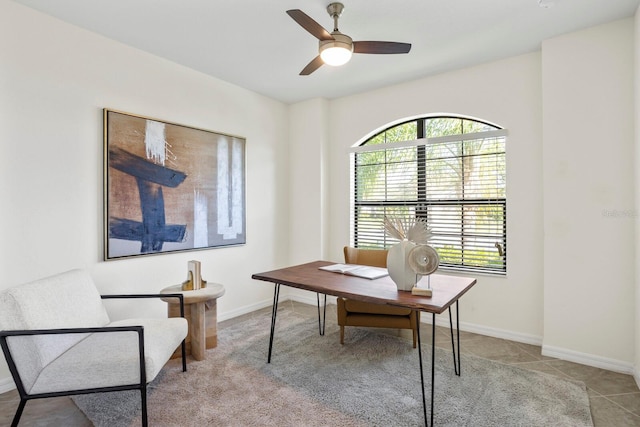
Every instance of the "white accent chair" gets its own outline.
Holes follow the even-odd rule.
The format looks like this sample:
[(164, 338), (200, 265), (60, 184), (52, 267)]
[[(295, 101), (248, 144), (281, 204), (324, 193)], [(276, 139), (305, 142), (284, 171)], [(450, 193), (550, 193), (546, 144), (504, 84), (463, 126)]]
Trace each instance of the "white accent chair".
[(67, 272), (4, 290), (0, 294), (0, 345), (21, 398), (11, 426), (17, 426), (27, 401), (39, 398), (136, 389), (140, 391), (142, 404), (142, 425), (147, 427), (146, 385), (155, 378), (178, 346), (182, 344), (182, 369), (186, 372), (185, 339), (189, 330), (185, 318), (139, 318), (115, 321), (110, 321), (102, 300), (116, 298), (161, 298), (174, 297), (180, 299), (181, 313), (184, 314), (182, 294), (100, 295), (87, 271), (73, 270)]

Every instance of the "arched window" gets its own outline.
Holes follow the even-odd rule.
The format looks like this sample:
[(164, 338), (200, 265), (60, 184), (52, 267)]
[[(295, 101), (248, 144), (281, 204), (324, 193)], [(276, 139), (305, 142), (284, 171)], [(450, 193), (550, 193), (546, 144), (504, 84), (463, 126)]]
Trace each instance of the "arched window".
[(505, 147), (507, 130), (467, 117), (419, 117), (394, 125), (369, 138), (359, 146), (353, 148), (352, 162), (354, 174), (352, 233), (354, 246), (361, 248), (388, 248), (397, 242), (384, 233), (384, 215), (410, 222), (417, 217), (426, 220), (433, 234), (430, 243), (440, 255), (440, 268), (506, 274), (506, 170)]

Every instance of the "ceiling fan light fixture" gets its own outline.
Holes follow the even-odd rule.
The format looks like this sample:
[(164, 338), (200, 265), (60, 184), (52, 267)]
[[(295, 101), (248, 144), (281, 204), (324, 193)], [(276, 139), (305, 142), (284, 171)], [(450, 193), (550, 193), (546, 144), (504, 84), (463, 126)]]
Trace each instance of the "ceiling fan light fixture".
[(340, 66), (346, 64), (350, 60), (352, 55), (352, 51), (342, 46), (328, 46), (322, 50), (320, 55), (324, 63), (331, 66)]
[(353, 51), (353, 44), (349, 36), (333, 32), (332, 36), (335, 38), (332, 40), (326, 40), (320, 41), (320, 46), (319, 48), (320, 56), (325, 64), (333, 66), (340, 66), (346, 64), (351, 58)]

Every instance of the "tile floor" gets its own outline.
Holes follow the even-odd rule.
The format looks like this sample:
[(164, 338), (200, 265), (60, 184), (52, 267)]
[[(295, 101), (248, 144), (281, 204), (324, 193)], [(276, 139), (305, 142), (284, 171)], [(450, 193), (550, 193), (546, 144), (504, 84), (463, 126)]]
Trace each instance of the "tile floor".
[[(590, 398), (592, 415), (595, 427), (613, 427), (640, 426), (640, 391), (632, 376), (613, 372), (542, 356), (540, 347), (461, 331), (461, 348), (464, 353), (527, 369), (535, 370), (563, 377), (584, 381), (587, 386)], [(51, 399), (35, 400), (27, 403), (20, 423), (21, 427), (37, 426), (42, 427), (46, 426), (83, 427), (92, 425), (68, 397)], [(9, 426), (19, 400), (15, 391), (0, 394), (0, 426)], [(436, 327), (436, 346), (451, 349), (451, 342), (448, 328)], [(281, 304), (282, 309), (290, 309), (316, 316), (316, 307), (293, 302)], [(218, 333), (224, 333), (224, 328), (249, 316), (270, 311), (269, 308), (220, 323)], [(430, 342), (431, 334), (430, 327), (422, 327), (421, 331), (422, 343)], [(328, 322), (335, 321), (335, 306), (329, 305), (327, 313)], [(410, 340), (410, 335), (403, 331), (398, 333)]]

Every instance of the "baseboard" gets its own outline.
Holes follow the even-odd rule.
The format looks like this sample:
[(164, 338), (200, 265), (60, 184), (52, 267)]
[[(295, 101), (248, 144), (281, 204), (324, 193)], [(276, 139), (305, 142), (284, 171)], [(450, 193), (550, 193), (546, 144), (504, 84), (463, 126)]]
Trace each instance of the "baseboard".
[(636, 370), (634, 368), (632, 364), (618, 360), (590, 354), (583, 353), (563, 348), (545, 345), (542, 345), (542, 355), (556, 358), (585, 365), (625, 374), (633, 375), (636, 383), (640, 384), (640, 373)]
[[(316, 294), (309, 294), (305, 293), (304, 295), (297, 293), (295, 294), (291, 294), (287, 296), (287, 299), (292, 301), (299, 302), (304, 304), (316, 306), (318, 302)], [(336, 304), (336, 300), (337, 298), (333, 296), (327, 295), (326, 301), (328, 305), (331, 304)], [(321, 297), (320, 303), (323, 304), (325, 300)]]
[(13, 390), (16, 388), (14, 383), (11, 377), (7, 377), (7, 378), (0, 379), (0, 394)]
[[(542, 346), (542, 355), (568, 361), (621, 373), (633, 375), (636, 382), (640, 388), (640, 371), (634, 368), (632, 364), (617, 360), (590, 354), (582, 353), (558, 347), (543, 345), (541, 337), (488, 327), (467, 323), (461, 322), (459, 330), (527, 344)], [(449, 327), (449, 322), (448, 315), (436, 316), (436, 325), (445, 327)], [(422, 316), (422, 322), (430, 323), (431, 316)]]
[[(272, 298), (249, 305), (241, 307), (235, 310), (220, 312), (217, 313), (217, 318), (218, 322), (231, 319), (263, 308), (272, 306), (273, 302)], [(287, 297), (283, 297), (278, 300), (283, 301), (287, 299)]]
[[(481, 335), (508, 340), (521, 343), (540, 346), (542, 343), (542, 337), (506, 330), (478, 325), (476, 324), (464, 322), (460, 322), (460, 330)], [(445, 313), (436, 317), (436, 325), (448, 328), (450, 327), (448, 313)], [(421, 318), (421, 322), (431, 324), (431, 316), (422, 314)], [(454, 320), (454, 327), (455, 325), (455, 318)]]
[[(237, 317), (264, 308), (273, 306), (273, 298), (269, 298), (253, 304), (241, 307), (235, 310), (220, 312), (217, 313), (217, 319), (219, 322)], [(310, 292), (298, 293), (280, 292), (279, 299), (279, 303), (281, 303), (289, 300), (299, 302), (304, 304), (316, 306), (317, 304), (317, 298), (316, 293)], [(336, 297), (331, 296), (327, 296), (327, 304), (336, 304)], [(324, 299), (321, 299), (321, 303), (323, 303)]]

